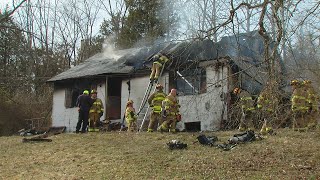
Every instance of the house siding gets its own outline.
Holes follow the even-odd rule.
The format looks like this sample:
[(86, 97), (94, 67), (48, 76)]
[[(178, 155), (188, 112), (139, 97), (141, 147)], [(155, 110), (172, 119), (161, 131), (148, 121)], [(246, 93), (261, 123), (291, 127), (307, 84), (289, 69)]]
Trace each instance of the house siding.
[(55, 89), (53, 96), (53, 100), (52, 119), (52, 126), (65, 126), (67, 127), (66, 131), (68, 132), (73, 131), (75, 130), (78, 117), (78, 113), (77, 108), (66, 108), (65, 105), (65, 88), (58, 88), (60, 89)]
[[(223, 98), (228, 91), (228, 82), (227, 78), (228, 72), (228, 67), (220, 67), (217, 71), (214, 67), (208, 66), (206, 70), (207, 92), (202, 94), (189, 96), (182, 96), (178, 97), (181, 106), (180, 110), (182, 117), (182, 121), (177, 124), (177, 128), (182, 129), (186, 128), (184, 123), (195, 122), (201, 122), (201, 131), (212, 131), (220, 129), (221, 119), (227, 119), (227, 104), (224, 104), (224, 100)], [(218, 83), (216, 83), (220, 80), (223, 80)]]
[[(68, 132), (72, 132), (76, 130), (76, 126), (78, 121), (78, 109), (77, 107), (71, 108), (66, 108), (64, 104), (65, 104), (65, 88), (55, 88), (55, 90), (53, 94), (53, 98), (52, 119), (52, 126), (66, 126), (66, 131)], [(102, 99), (103, 100), (105, 106), (105, 84), (102, 84), (97, 87), (98, 96), (97, 97)], [(101, 118), (102, 119), (105, 117)]]
[[(128, 87), (127, 83), (128, 79), (122, 81), (122, 90), (121, 95), (122, 93), (121, 104), (121, 112), (124, 112), (126, 107), (126, 103), (128, 99), (134, 100), (134, 107), (136, 111), (137, 112), (138, 112), (140, 104), (141, 104), (142, 100), (149, 83), (149, 76), (145, 76), (143, 77), (138, 77), (130, 80), (131, 82), (131, 86), (130, 99), (129, 97)], [(166, 73), (162, 75), (160, 79), (160, 83), (164, 86), (164, 92), (168, 94), (169, 88), (169, 77), (168, 73)], [(138, 124), (140, 124), (143, 117), (139, 117), (138, 122), (139, 120)], [(151, 95), (154, 91), (155, 85), (153, 88), (150, 93)]]

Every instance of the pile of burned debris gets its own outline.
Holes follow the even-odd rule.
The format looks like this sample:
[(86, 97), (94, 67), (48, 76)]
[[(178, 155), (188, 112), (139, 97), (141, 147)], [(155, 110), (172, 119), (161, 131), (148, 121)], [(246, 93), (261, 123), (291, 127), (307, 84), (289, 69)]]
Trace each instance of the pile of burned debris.
[[(25, 130), (23, 129), (19, 131), (20, 135), (23, 136), (34, 136), (34, 137), (28, 138), (24, 138), (23, 137), (22, 142), (52, 142), (52, 139), (49, 139), (47, 138), (53, 135), (61, 134), (61, 133), (65, 132), (66, 128), (65, 126), (60, 126), (62, 127), (51, 127), (46, 131), (44, 132), (38, 131), (34, 129)], [(36, 136), (33, 135), (38, 135)]]

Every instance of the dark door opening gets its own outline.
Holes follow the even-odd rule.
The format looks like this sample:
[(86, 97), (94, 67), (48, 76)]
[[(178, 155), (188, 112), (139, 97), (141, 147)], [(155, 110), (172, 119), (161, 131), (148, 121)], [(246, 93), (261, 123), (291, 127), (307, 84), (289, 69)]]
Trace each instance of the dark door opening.
[(193, 122), (185, 123), (185, 130), (188, 132), (196, 132), (201, 131), (201, 123), (200, 121), (198, 122)]
[(107, 105), (108, 103), (107, 110), (107, 114), (109, 118), (109, 120), (112, 120), (121, 119), (121, 92), (122, 78), (112, 77), (114, 78), (108, 78), (107, 91)]

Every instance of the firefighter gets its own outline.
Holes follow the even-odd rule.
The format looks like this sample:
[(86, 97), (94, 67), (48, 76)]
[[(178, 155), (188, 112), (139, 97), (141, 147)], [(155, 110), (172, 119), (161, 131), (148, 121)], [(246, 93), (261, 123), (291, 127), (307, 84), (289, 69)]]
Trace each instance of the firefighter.
[(131, 100), (129, 100), (126, 104), (125, 118), (128, 126), (128, 130), (129, 132), (133, 132), (137, 130), (137, 123), (136, 125), (137, 120), (137, 116), (134, 108), (133, 107), (133, 101)]
[(319, 111), (318, 102), (319, 98), (315, 90), (311, 84), (311, 81), (309, 80), (304, 80), (303, 83), (307, 96), (307, 100), (306, 98), (308, 110), (307, 116), (308, 118), (307, 127), (310, 129), (314, 128), (316, 127), (318, 123)]
[(242, 116), (240, 121), (239, 130), (241, 131), (252, 130), (254, 129), (253, 120), (253, 114), (255, 109), (254, 106), (254, 102), (251, 96), (248, 92), (244, 90), (239, 88), (235, 88), (232, 92), (240, 98), (240, 103), (242, 112)]
[(265, 134), (273, 132), (271, 122), (273, 120), (273, 116), (276, 108), (279, 103), (278, 99), (275, 94), (275, 92), (273, 89), (275, 85), (274, 83), (267, 83), (265, 87), (261, 92), (258, 98), (257, 103), (257, 107), (259, 112), (260, 112), (263, 122), (263, 124), (261, 130), (260, 129), (261, 134)]
[(180, 106), (177, 99), (177, 94), (176, 89), (171, 89), (171, 90), (168, 96), (163, 100), (162, 107), (162, 114), (165, 118), (165, 120), (160, 126), (158, 129), (160, 132), (167, 131), (169, 130), (170, 132), (175, 133), (176, 131), (176, 123), (178, 119), (177, 118), (181, 117), (179, 113), (179, 110)]
[(156, 86), (156, 90), (158, 90), (152, 94), (148, 99), (148, 102), (152, 110), (150, 117), (150, 121), (148, 127), (148, 132), (153, 132), (154, 129), (156, 129), (158, 128), (154, 126), (161, 125), (163, 122), (163, 118), (161, 114), (162, 103), (166, 96), (167, 96), (163, 91), (163, 87), (161, 84), (157, 84)]
[(76, 106), (77, 104), (79, 115), (78, 120), (76, 128), (76, 133), (79, 133), (81, 127), (81, 133), (85, 133), (87, 128), (88, 122), (89, 112), (91, 105), (92, 107), (93, 102), (89, 95), (89, 91), (88, 90), (84, 90), (82, 95), (80, 95), (77, 99)]
[(103, 116), (104, 108), (102, 100), (99, 98), (97, 98), (97, 92), (96, 90), (92, 90), (91, 93), (91, 97), (93, 101), (93, 104), (90, 109), (89, 114), (89, 126), (88, 130), (89, 132), (93, 132), (93, 131), (97, 132), (99, 131), (98, 124), (100, 120), (101, 117)]
[(293, 89), (291, 100), (291, 108), (293, 115), (293, 120), (292, 127), (295, 131), (296, 128), (304, 128), (305, 122), (305, 117), (308, 110), (306, 98), (306, 92), (303, 88), (303, 83), (297, 80), (292, 80), (290, 83)]
[(150, 81), (151, 83), (153, 82), (157, 83), (159, 77), (161, 72), (162, 67), (170, 60), (165, 55), (158, 53), (160, 54), (156, 54), (152, 59), (153, 62), (152, 65), (150, 77)]

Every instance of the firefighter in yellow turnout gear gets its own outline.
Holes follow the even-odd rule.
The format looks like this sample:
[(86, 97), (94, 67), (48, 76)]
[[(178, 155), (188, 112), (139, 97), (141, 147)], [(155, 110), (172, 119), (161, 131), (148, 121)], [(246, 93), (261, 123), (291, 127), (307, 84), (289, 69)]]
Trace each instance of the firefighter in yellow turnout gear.
[(307, 127), (310, 129), (317, 127), (319, 115), (319, 110), (318, 103), (319, 99), (318, 95), (312, 85), (310, 80), (306, 80), (304, 81), (303, 82), (304, 86), (307, 96), (307, 100), (306, 98), (308, 110), (307, 115)]
[(150, 121), (148, 127), (148, 132), (153, 132), (154, 129), (158, 129), (157, 128), (158, 123), (160, 126), (163, 122), (163, 118), (161, 114), (162, 104), (163, 101), (167, 95), (163, 92), (163, 87), (161, 84), (157, 84), (156, 86), (157, 92), (155, 92), (148, 98), (148, 102), (152, 110), (150, 117)]
[(128, 128), (128, 131), (131, 132), (136, 131), (137, 129), (137, 116), (134, 108), (133, 107), (133, 101), (131, 100), (129, 100), (126, 105), (125, 117)]
[(160, 131), (166, 131), (169, 129), (170, 132), (175, 133), (176, 131), (176, 127), (177, 117), (180, 115), (179, 112), (180, 105), (179, 104), (176, 96), (177, 94), (176, 89), (172, 89), (169, 94), (163, 101), (162, 106), (162, 113), (165, 117), (165, 120), (158, 129)]
[(161, 54), (156, 54), (158, 55), (155, 55), (152, 59), (153, 62), (151, 70), (150, 78), (150, 82), (157, 82), (161, 72), (161, 70), (164, 64), (168, 62), (169, 60), (166, 56)]
[(91, 93), (91, 97), (93, 100), (94, 101), (89, 111), (89, 126), (88, 131), (90, 132), (94, 132), (92, 131), (98, 132), (99, 130), (98, 126), (97, 128), (98, 123), (100, 120), (101, 116), (103, 116), (104, 108), (102, 100), (99, 98), (97, 98), (97, 92), (96, 90), (92, 90)]
[(239, 88), (235, 88), (233, 92), (235, 94), (240, 98), (240, 103), (242, 112), (242, 116), (240, 121), (239, 130), (241, 131), (252, 130), (254, 129), (253, 120), (253, 114), (255, 109), (254, 106), (254, 102), (251, 96), (248, 92), (244, 90)]
[(261, 115), (261, 119), (264, 121), (262, 126), (261, 131), (260, 129), (261, 134), (265, 134), (270, 133), (273, 131), (271, 123), (272, 122), (274, 113), (277, 107), (278, 107), (279, 101), (276, 95), (275, 94), (275, 86), (276, 84), (268, 82), (265, 87), (261, 92), (258, 98), (257, 103), (257, 108)]
[(296, 80), (292, 80), (291, 83), (291, 85), (293, 89), (292, 97), (291, 98), (291, 108), (293, 115), (292, 129), (299, 128), (304, 128), (306, 124), (305, 119), (306, 114), (309, 108), (308, 109), (307, 102), (307, 96), (306, 92), (303, 88), (303, 84), (300, 81)]

